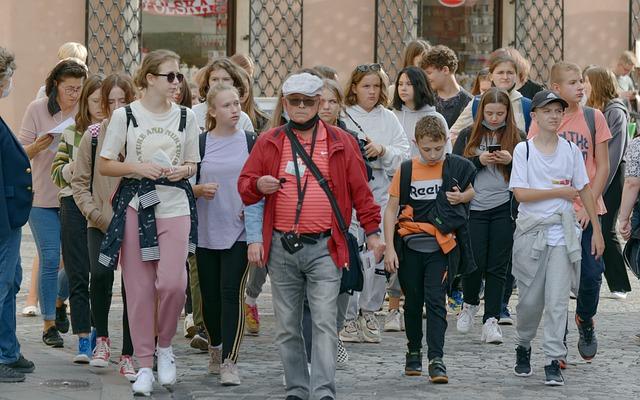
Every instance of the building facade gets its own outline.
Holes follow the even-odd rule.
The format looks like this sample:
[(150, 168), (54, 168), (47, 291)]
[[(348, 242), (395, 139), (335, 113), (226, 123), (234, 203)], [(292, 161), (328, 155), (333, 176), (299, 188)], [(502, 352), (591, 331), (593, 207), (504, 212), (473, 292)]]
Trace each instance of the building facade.
[(92, 72), (133, 71), (146, 52), (159, 48), (173, 49), (181, 55), (183, 72), (189, 77), (210, 59), (239, 52), (249, 54), (256, 62), (255, 92), (260, 96), (274, 96), (287, 73), (298, 68), (322, 64), (334, 66), (344, 81), (355, 65), (370, 62), (380, 62), (393, 80), (402, 62), (401, 54), (405, 43), (416, 38), (423, 38), (434, 44), (446, 44), (458, 53), (460, 60), (460, 77), (463, 82), (470, 80), (483, 65), (489, 53), (497, 47), (514, 46), (533, 62), (532, 77), (545, 82), (548, 69), (556, 60), (564, 59), (581, 65), (594, 64), (610, 66), (621, 51), (634, 48), (640, 27), (640, 0), (374, 0), (29, 0), (5, 0), (0, 3), (0, 14), (4, 20), (0, 27), (0, 44), (16, 52), (18, 67), (14, 81), (15, 94), (0, 103), (0, 113), (17, 131), (26, 106), (33, 98), (48, 72), (57, 61), (56, 54), (60, 44), (67, 41), (83, 42), (89, 50), (88, 66)]

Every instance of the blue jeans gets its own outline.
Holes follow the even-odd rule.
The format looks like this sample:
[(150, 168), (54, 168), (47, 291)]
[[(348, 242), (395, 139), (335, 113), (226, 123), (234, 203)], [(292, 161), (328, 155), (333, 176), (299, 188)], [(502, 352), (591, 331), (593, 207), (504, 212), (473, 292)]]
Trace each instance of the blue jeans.
[[(304, 400), (317, 400), (327, 396), (333, 399), (336, 395), (335, 376), (338, 336), (336, 328), (337, 314), (337, 300), (339, 292), (342, 272), (338, 269), (330, 256), (328, 248), (328, 238), (319, 239), (316, 244), (304, 244), (304, 248), (293, 254), (288, 253), (281, 244), (281, 233), (274, 232), (269, 262), (269, 274), (272, 286), (273, 304), (276, 320), (276, 334), (275, 341), (278, 346), (284, 369), (286, 381), (286, 394), (297, 396)], [(306, 290), (312, 323), (311, 377), (309, 374), (302, 330), (303, 305)]]
[(58, 208), (47, 208), (33, 207), (29, 218), (29, 222), (38, 252), (40, 268), (40, 275), (39, 294), (40, 304), (43, 320), (50, 321), (55, 320), (55, 313), (56, 299), (58, 292), (58, 269), (60, 264), (61, 252), (61, 232)]
[(598, 261), (591, 253), (591, 242), (593, 233), (593, 229), (590, 223), (582, 233), (582, 255), (580, 281), (579, 290), (577, 298), (576, 314), (584, 321), (588, 321), (596, 315), (599, 301), (599, 294), (602, 281), (602, 275), (604, 271), (604, 264), (601, 257)]
[(22, 277), (22, 270), (20, 260), (21, 227), (12, 231), (6, 236), (0, 237), (0, 364), (9, 364), (18, 360), (20, 355), (20, 346), (16, 334), (16, 296), (20, 288)]

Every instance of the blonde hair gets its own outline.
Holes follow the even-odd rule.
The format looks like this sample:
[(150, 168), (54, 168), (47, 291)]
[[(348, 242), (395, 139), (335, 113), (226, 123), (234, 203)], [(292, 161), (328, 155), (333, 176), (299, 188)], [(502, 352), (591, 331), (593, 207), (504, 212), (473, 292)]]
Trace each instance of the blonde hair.
[(430, 50), (431, 46), (427, 41), (421, 39), (417, 39), (412, 41), (408, 43), (404, 50), (403, 55), (404, 60), (402, 69), (403, 69), (409, 66), (414, 66), (413, 61), (415, 57), (423, 55)]
[(218, 95), (222, 92), (227, 91), (233, 91), (239, 98), (239, 92), (237, 88), (228, 84), (222, 83), (218, 83), (211, 87), (207, 95), (206, 100), (207, 104), (206, 125), (206, 130), (211, 131), (216, 128), (217, 123), (215, 117), (213, 117), (209, 111), (212, 109), (215, 109), (215, 100)]
[(625, 51), (619, 56), (618, 60), (620, 63), (624, 63), (626, 65), (632, 64), (633, 66), (637, 66), (638, 62), (636, 57), (634, 53), (630, 51)]
[(364, 77), (368, 75), (375, 75), (379, 77), (380, 81), (380, 92), (378, 100), (375, 106), (381, 105), (385, 107), (389, 106), (388, 88), (389, 82), (388, 77), (381, 66), (379, 70), (369, 70), (365, 72), (358, 71), (358, 68), (354, 69), (346, 86), (345, 91), (345, 100), (344, 102), (346, 106), (352, 106), (357, 104), (357, 96), (353, 89), (353, 86), (357, 86)]
[(617, 81), (615, 76), (612, 71), (601, 67), (592, 67), (585, 70), (585, 75), (589, 80), (592, 89), (586, 105), (603, 111), (608, 103), (612, 100), (618, 97), (617, 92)]
[(60, 46), (57, 55), (58, 59), (61, 60), (69, 58), (76, 58), (80, 59), (84, 63), (86, 63), (88, 55), (87, 48), (83, 45), (79, 43), (75, 42), (67, 42)]
[(174, 60), (178, 62), (180, 61), (179, 55), (170, 50), (161, 49), (150, 52), (145, 56), (140, 67), (135, 76), (134, 81), (137, 87), (143, 89), (148, 87), (147, 74), (157, 74), (160, 67), (164, 62)]
[(580, 68), (577, 64), (568, 62), (561, 61), (554, 64), (550, 70), (549, 85), (550, 87), (553, 83), (558, 84), (563, 83), (564, 73), (569, 72), (575, 72), (582, 76), (582, 72)]

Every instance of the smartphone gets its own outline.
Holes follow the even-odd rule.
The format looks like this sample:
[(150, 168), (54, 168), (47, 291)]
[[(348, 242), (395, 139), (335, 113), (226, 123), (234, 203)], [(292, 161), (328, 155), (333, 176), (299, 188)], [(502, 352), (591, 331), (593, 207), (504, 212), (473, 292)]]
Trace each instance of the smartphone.
[(501, 150), (501, 145), (499, 144), (495, 144), (497, 145), (488, 145), (487, 148), (488, 152), (492, 153)]
[(452, 177), (453, 183), (452, 190), (453, 192), (453, 188), (457, 188), (458, 190), (458, 191), (462, 192), (462, 189), (460, 187), (459, 182), (456, 178)]

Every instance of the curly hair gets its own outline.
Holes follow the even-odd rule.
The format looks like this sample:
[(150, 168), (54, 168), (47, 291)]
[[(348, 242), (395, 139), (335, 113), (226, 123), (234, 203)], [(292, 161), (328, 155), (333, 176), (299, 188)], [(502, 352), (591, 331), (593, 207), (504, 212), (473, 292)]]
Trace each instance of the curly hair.
[(450, 73), (455, 73), (458, 67), (458, 59), (455, 52), (447, 46), (442, 45), (438, 45), (431, 48), (423, 57), (420, 63), (420, 68), (425, 69), (429, 67), (434, 67), (441, 70), (445, 67), (449, 68)]
[(443, 141), (447, 139), (447, 135), (446, 128), (438, 117), (434, 115), (427, 115), (418, 121), (415, 127), (415, 139), (417, 143), (424, 138), (428, 138), (432, 140), (437, 141), (441, 140)]
[(2, 81), (9, 77), (11, 77), (16, 68), (15, 60), (15, 56), (11, 52), (4, 48), (0, 46), (0, 81)]

